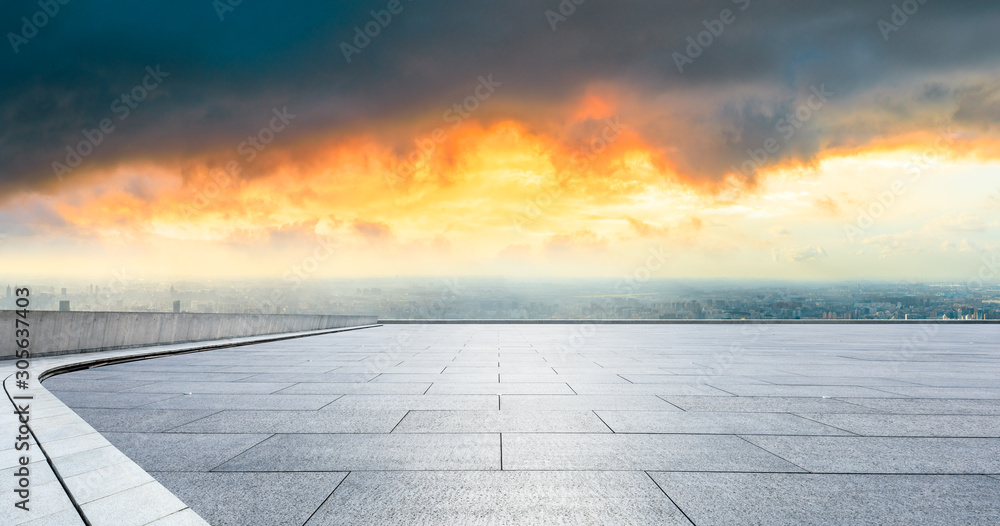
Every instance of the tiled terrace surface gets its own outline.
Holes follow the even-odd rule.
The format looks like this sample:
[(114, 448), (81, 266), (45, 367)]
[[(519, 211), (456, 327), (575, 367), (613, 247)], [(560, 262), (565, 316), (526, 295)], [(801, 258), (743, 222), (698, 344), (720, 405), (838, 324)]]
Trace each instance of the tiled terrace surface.
[(364, 330), (126, 363), (56, 376), (43, 384), (194, 511), (213, 525), (431, 524), (1000, 524), (1000, 325), (395, 325)]

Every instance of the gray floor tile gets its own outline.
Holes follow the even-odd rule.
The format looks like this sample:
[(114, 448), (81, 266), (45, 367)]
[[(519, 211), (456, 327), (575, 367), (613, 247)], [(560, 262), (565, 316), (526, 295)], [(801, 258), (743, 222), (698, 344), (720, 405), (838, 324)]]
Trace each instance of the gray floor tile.
[(994, 416), (972, 415), (869, 415), (847, 414), (803, 414), (804, 417), (864, 436), (903, 436), (926, 437), (969, 437), (1000, 438), (1000, 419)]
[[(1000, 416), (1000, 404), (993, 400), (961, 400), (939, 399), (851, 399), (849, 403), (886, 413), (905, 414), (963, 415), (995, 415)], [(807, 409), (801, 412), (809, 412)]]
[(153, 433), (105, 433), (106, 439), (147, 471), (208, 471), (268, 438), (269, 434), (175, 434)]
[(219, 467), (214, 471), (345, 471), (368, 470), (489, 470), (500, 469), (500, 436), (496, 434), (300, 434), (296, 435), (276, 435)]
[(895, 393), (902, 397), (945, 399), (971, 399), (1000, 400), (1000, 388), (992, 388), (970, 387), (965, 388), (945, 387), (906, 387), (895, 386), (891, 387), (884, 387), (883, 390)]
[(755, 377), (762, 382), (777, 385), (825, 386), (839, 385), (844, 386), (878, 387), (893, 386), (915, 386), (914, 382), (894, 379), (861, 376), (853, 377), (842, 377), (821, 375), (801, 376), (789, 376), (761, 376)]
[(867, 524), (908, 526), (913, 525), (991, 525), (1000, 523), (1000, 483), (974, 476), (813, 475), (807, 474), (711, 473), (651, 473), (652, 477), (684, 512), (699, 526), (742, 524), (795, 525)]
[(376, 377), (376, 374), (363, 374), (359, 373), (347, 374), (338, 374), (334, 372), (328, 373), (313, 373), (309, 367), (304, 367), (302, 372), (298, 373), (283, 373), (279, 374), (261, 373), (245, 376), (239, 381), (249, 383), (285, 383), (289, 384), (310, 382), (325, 383), (364, 383), (369, 381)]
[(75, 508), (68, 508), (58, 512), (49, 514), (41, 511), (33, 512), (33, 515), (37, 517), (27, 521), (18, 523), (18, 526), (82, 526), (85, 524)]
[(680, 411), (664, 400), (652, 395), (639, 396), (593, 395), (501, 395), (501, 408), (505, 410), (567, 410), (571, 411), (590, 410), (633, 410)]
[[(46, 380), (41, 384), (51, 391), (83, 391), (88, 392), (95, 391), (95, 381), (93, 380), (79, 378), (69, 375), (61, 375)], [(102, 380), (99, 385), (101, 390), (109, 392), (117, 392), (124, 391), (153, 383), (149, 381), (119, 380)]]
[(62, 479), (78, 504), (85, 504), (147, 483), (154, 480), (149, 474), (133, 462), (123, 462), (118, 464), (107, 466), (103, 466), (97, 469)]
[(650, 433), (747, 434), (810, 435), (849, 435), (849, 433), (790, 414), (778, 413), (751, 413), (636, 411), (597, 411), (598, 416), (616, 433)]
[(665, 395), (661, 398), (686, 411), (693, 412), (734, 412), (767, 413), (773, 412), (784, 413), (882, 413), (879, 409), (864, 406), (834, 399), (812, 398), (749, 397), (718, 397)]
[(687, 520), (643, 472), (352, 472), (310, 521), (309, 526), (329, 525), (384, 524), (558, 524), (689, 525)]
[(154, 393), (135, 393), (101, 392), (59, 391), (52, 392), (64, 403), (71, 408), (97, 408), (120, 409), (134, 408), (176, 397), (178, 394)]
[(567, 383), (607, 383), (628, 384), (629, 382), (618, 375), (614, 373), (590, 374), (558, 374), (538, 373), (534, 374), (504, 373), (500, 375), (500, 382), (523, 383), (552, 382)]
[(402, 374), (382, 373), (372, 380), (373, 383), (393, 383), (397, 382), (412, 383), (431, 383), (450, 382), (473, 383), (494, 383), (499, 382), (499, 377), (498, 373), (448, 374)]
[(329, 405), (325, 409), (335, 411), (346, 410), (351, 411), (368, 410), (484, 410), (499, 409), (499, 397), (495, 395), (345, 395)]
[(811, 472), (838, 473), (929, 474), (973, 474), (1000, 473), (1000, 439), (956, 438), (896, 438), (874, 437), (811, 437), (801, 436), (791, 437), (754, 435), (743, 438)]
[(481, 383), (437, 382), (430, 387), (426, 394), (439, 394), (443, 395), (454, 394), (536, 394), (576, 394), (566, 383)]
[(755, 471), (768, 472), (803, 471), (797, 467), (734, 436), (705, 435), (587, 434), (503, 434), (503, 469), (518, 470), (646, 470), (687, 471)]
[(505, 432), (598, 433), (611, 433), (610, 429), (591, 411), (491, 411), (409, 411), (393, 432), (397, 433), (498, 433)]
[[(884, 390), (874, 388), (839, 385), (752, 385), (727, 385), (723, 388), (720, 383), (719, 388), (725, 391), (738, 396), (783, 397), (816, 397), (821, 398), (826, 397), (831, 398), (835, 397), (842, 398), (856, 397), (873, 398), (905, 398), (909, 395), (894, 392), (888, 392), (888, 388), (879, 388)], [(707, 384), (712, 385), (710, 379)], [(895, 392), (900, 388), (893, 388)]]
[(83, 512), (93, 524), (98, 524), (112, 526), (141, 526), (181, 510), (186, 507), (183, 503), (164, 488), (153, 481), (145, 485), (129, 489), (82, 505)]
[(212, 414), (216, 410), (177, 410), (133, 409), (126, 411), (115, 409), (101, 409), (81, 408), (76, 410), (77, 414), (99, 432), (162, 432)]
[(576, 393), (582, 395), (654, 395), (715, 396), (732, 397), (733, 395), (713, 386), (705, 385), (687, 384), (665, 385), (650, 383), (641, 384), (587, 383), (574, 382), (569, 384)]
[(170, 429), (170, 433), (252, 433), (263, 434), (288, 433), (389, 433), (408, 412), (404, 410), (395, 410), (383, 411), (366, 409), (349, 411), (334, 410), (322, 411), (222, 411), (184, 425)]
[(153, 476), (162, 484), (213, 526), (240, 526), (255, 525), (298, 526), (303, 524), (343, 480), (347, 473), (250, 473), (154, 472)]
[(224, 394), (233, 395), (256, 394), (270, 394), (291, 386), (291, 383), (252, 383), (230, 382), (154, 382), (127, 391), (133, 393), (162, 393), (185, 394)]
[(178, 396), (143, 406), (144, 409), (207, 410), (312, 410), (319, 409), (338, 399), (339, 395), (240, 395), (192, 394)]
[(321, 383), (307, 382), (293, 385), (278, 392), (278, 394), (356, 394), (370, 395), (383, 394), (406, 394), (419, 395), (425, 393), (431, 387), (432, 383)]

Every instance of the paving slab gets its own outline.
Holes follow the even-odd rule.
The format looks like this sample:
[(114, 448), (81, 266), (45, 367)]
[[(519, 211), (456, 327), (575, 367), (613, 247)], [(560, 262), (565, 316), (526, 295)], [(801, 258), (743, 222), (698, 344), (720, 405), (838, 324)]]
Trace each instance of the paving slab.
[(123, 462), (118, 464), (102, 467), (63, 479), (64, 483), (78, 504), (86, 504), (151, 482), (153, 479), (148, 473), (133, 462)]
[(585, 395), (678, 395), (701, 396), (718, 396), (729, 397), (734, 395), (714, 386), (691, 384), (662, 384), (648, 383), (640, 384), (620, 383), (589, 383), (573, 382), (568, 384), (576, 394)]
[(994, 525), (1000, 523), (1000, 482), (977, 476), (834, 475), (742, 473), (663, 473), (651, 472), (651, 476), (696, 525), (703, 526), (742, 524), (794, 525), (871, 524), (907, 526), (914, 525)]
[(445, 471), (397, 472), (362, 472), (351, 472), (332, 496), (316, 513), (308, 525), (459, 524), (503, 525), (508, 524), (560, 524), (687, 525), (691, 524), (650, 479), (643, 472), (449, 472)]
[(143, 405), (143, 409), (203, 410), (237, 410), (241, 409), (250, 410), (256, 409), (267, 410), (315, 410), (327, 406), (341, 395), (241, 395), (203, 394), (184, 394), (182, 395), (172, 395), (168, 398)]
[(500, 434), (289, 434), (274, 436), (218, 467), (213, 471), (345, 471), (369, 470), (500, 470)]
[[(247, 495), (287, 491), (290, 523), (332, 524), (345, 523), (686, 523), (666, 494), (692, 488), (674, 498), (686, 513), (714, 500), (720, 505), (693, 518), (697, 524), (804, 523), (798, 505), (814, 509), (815, 523), (888, 523), (897, 503), (870, 499), (883, 485), (888, 495), (910, 491), (929, 520), (937, 520), (936, 507), (972, 511), (957, 518), (976, 525), (990, 484), (998, 484), (995, 392), (1000, 372), (997, 326), (948, 326), (904, 359), (897, 352), (912, 326), (770, 325), (760, 332), (752, 325), (597, 325), (595, 334), (566, 352), (577, 327), (557, 325), (421, 325), (398, 326), (188, 354), (72, 373), (48, 381), (60, 396), (77, 400), (81, 414), (143, 464), (160, 466), (158, 474), (214, 516), (212, 522), (248, 523), (277, 521), (264, 499), (252, 500)], [(72, 439), (90, 435), (61, 402), (37, 401), (39, 436), (68, 441), (59, 462), (85, 495), (96, 464), (128, 460), (118, 449), (95, 442), (72, 445)], [(765, 479), (726, 482), (723, 477), (671, 488), (669, 479), (653, 481), (653, 477), (754, 475), (807, 476), (796, 483)], [(181, 507), (149, 522), (160, 525), (199, 523), (195, 510)], [(109, 484), (87, 498), (95, 503), (126, 491)], [(121, 485), (143, 484), (141, 473), (120, 473)], [(945, 476), (933, 485), (900, 479)], [(846, 484), (828, 477), (859, 477)], [(163, 399), (136, 399), (144, 395), (168, 395)], [(299, 480), (304, 498), (293, 498)], [(754, 513), (772, 508), (772, 517)]]
[(980, 438), (923, 438), (771, 436), (749, 435), (742, 438), (811, 472), (840, 473), (955, 474), (991, 474), (1000, 473), (1000, 439)]
[(334, 372), (328, 373), (317, 373), (313, 372), (311, 367), (305, 366), (297, 373), (257, 373), (249, 376), (245, 375), (238, 381), (246, 383), (300, 383), (307, 382), (330, 383), (362, 383), (370, 381), (377, 377), (377, 374), (361, 374), (357, 373), (345, 374), (338, 374)]
[(79, 408), (75, 412), (98, 431), (103, 432), (163, 432), (193, 421), (200, 419), (217, 412), (216, 410), (179, 410), (157, 409), (133, 409), (126, 412), (116, 409), (103, 409)]
[(761, 434), (784, 435), (849, 435), (852, 433), (798, 416), (784, 413), (671, 412), (655, 411), (596, 411), (597, 415), (616, 433), (701, 434)]
[(158, 433), (105, 433), (106, 439), (147, 471), (208, 471), (268, 438), (269, 434), (196, 434), (190, 433), (180, 434)]
[(857, 403), (833, 399), (802, 397), (789, 398), (779, 397), (738, 397), (734, 396), (722, 397), (688, 396), (665, 395), (660, 398), (685, 411), (694, 412), (735, 412), (758, 413), (881, 413), (885, 412), (869, 404), (861, 405)]
[(503, 465), (506, 470), (638, 470), (798, 472), (802, 469), (735, 436), (717, 435), (585, 434), (535, 434), (503, 433)]
[(861, 407), (869, 408), (880, 412), (894, 414), (906, 414), (917, 415), (921, 414), (934, 415), (989, 415), (1000, 416), (1000, 403), (993, 400), (943, 399), (856, 399), (849, 399), (849, 403)]
[(493, 394), (497, 395), (520, 394), (541, 394), (545, 395), (576, 394), (567, 383), (491, 383), (439, 382), (433, 384), (425, 393), (430, 394)]
[(269, 394), (278, 392), (295, 384), (289, 383), (262, 383), (220, 382), (156, 382), (125, 390), (131, 393), (161, 393), (184, 394), (220, 394), (233, 395), (256, 394)]
[(715, 386), (710, 380), (707, 385), (711, 385), (737, 396), (787, 397), (850, 398), (858, 397), (867, 398), (906, 398), (910, 396), (899, 392), (902, 388), (894, 387), (892, 393), (886, 388), (860, 387), (848, 385), (779, 385), (731, 384)]
[(407, 413), (407, 410), (363, 410), (295, 411), (221, 411), (200, 419), (170, 429), (170, 433), (220, 434), (231, 433), (248, 433), (265, 434), (288, 433), (388, 433), (396, 427)]
[(441, 383), (450, 382), (473, 383), (499, 383), (499, 373), (472, 373), (450, 374), (401, 374), (383, 373), (378, 375), (371, 381), (374, 383), (393, 383), (397, 382), (412, 383)]
[(248, 525), (297, 526), (304, 524), (346, 477), (348, 473), (286, 473), (152, 472), (155, 478), (213, 526), (244, 526)]
[(1000, 388), (968, 387), (926, 387), (914, 386), (910, 387), (900, 386), (883, 387), (883, 390), (897, 394), (903, 397), (945, 399), (979, 399), (1000, 401)]
[(528, 410), (532, 411), (545, 410), (631, 410), (680, 411), (676, 407), (664, 400), (652, 395), (639, 395), (635, 396), (623, 395), (518, 395), (501, 395), (500, 400), (500, 407), (505, 410)]
[(418, 395), (426, 393), (432, 384), (427, 383), (331, 383), (306, 382), (295, 384), (276, 392), (276, 394), (299, 394), (303, 395), (314, 394), (333, 394), (340, 395), (355, 394), (370, 395), (403, 394)]
[(499, 433), (522, 432), (580, 433), (610, 433), (611, 431), (593, 411), (491, 411), (410, 411), (391, 432), (396, 433)]
[(759, 376), (755, 378), (761, 382), (774, 385), (825, 386), (850, 386), (869, 387), (902, 386), (913, 387), (918, 385), (912, 381), (886, 378), (862, 376), (848, 377), (840, 376), (812, 375), (808, 376), (798, 375), (792, 376), (785, 375), (781, 376)]
[(148, 483), (82, 505), (83, 512), (93, 524), (112, 526), (143, 526), (153, 521), (188, 508), (185, 504), (161, 485), (152, 481)]
[(123, 409), (134, 408), (180, 396), (175, 393), (137, 393), (84, 391), (54, 391), (55, 395), (70, 408), (96, 408)]
[(495, 395), (344, 395), (324, 408), (332, 411), (355, 410), (480, 410), (499, 409), (499, 397)]
[[(78, 525), (82, 526), (85, 524), (75, 508), (70, 507), (54, 513), (46, 513), (42, 514), (29, 512), (29, 515), (33, 515), (39, 517), (23, 522), (10, 523), (20, 526), (69, 526)], [(46, 506), (46, 510), (50, 509)]]
[(995, 416), (971, 415), (871, 415), (849, 414), (802, 414), (803, 417), (863, 436), (887, 436), (979, 438), (1000, 438), (1000, 419)]

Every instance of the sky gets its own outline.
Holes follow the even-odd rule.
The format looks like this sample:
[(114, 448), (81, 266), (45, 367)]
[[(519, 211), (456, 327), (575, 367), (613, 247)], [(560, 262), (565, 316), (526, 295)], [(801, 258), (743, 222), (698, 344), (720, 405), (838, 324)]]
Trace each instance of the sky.
[(619, 276), (647, 272), (654, 277), (819, 280), (886, 279), (938, 280), (1000, 277), (1000, 52), (1000, 3), (989, 1), (793, 1), (735, 0), (650, 2), (637, 0), (445, 1), (424, 0), (300, 1), (293, 5), (226, 0), (5, 3), (0, 19), (8, 43), (0, 54), (0, 272), (12, 276), (107, 278), (118, 272), (165, 278), (386, 276), (390, 275)]

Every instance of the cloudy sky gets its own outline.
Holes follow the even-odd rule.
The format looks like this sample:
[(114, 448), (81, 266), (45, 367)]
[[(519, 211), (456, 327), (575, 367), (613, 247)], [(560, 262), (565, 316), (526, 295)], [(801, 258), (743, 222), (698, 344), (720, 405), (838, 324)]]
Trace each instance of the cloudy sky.
[(316, 276), (411, 275), (618, 276), (643, 264), (652, 250), (668, 255), (658, 276), (814, 279), (967, 279), (1000, 251), (1000, 4), (992, 1), (763, 1), (518, 0), (449, 2), (428, 0), (304, 1), (287, 4), (221, 0), (128, 2), (75, 0), (45, 13), (37, 3), (5, 4), (1, 19), (7, 38), (0, 65), (0, 266), (5, 274), (100, 278), (124, 268), (132, 274), (171, 277), (281, 277), (306, 262)]

